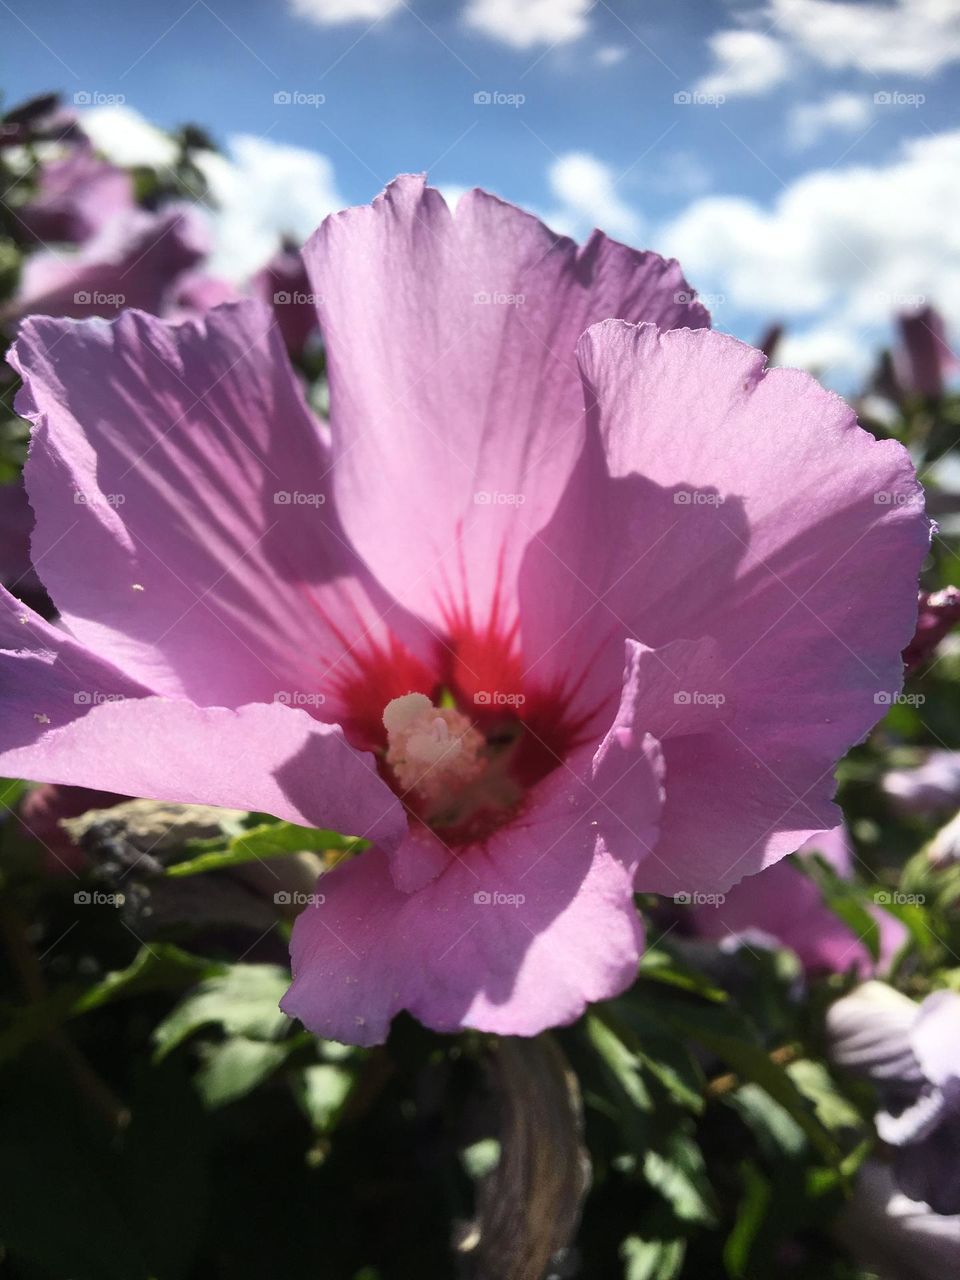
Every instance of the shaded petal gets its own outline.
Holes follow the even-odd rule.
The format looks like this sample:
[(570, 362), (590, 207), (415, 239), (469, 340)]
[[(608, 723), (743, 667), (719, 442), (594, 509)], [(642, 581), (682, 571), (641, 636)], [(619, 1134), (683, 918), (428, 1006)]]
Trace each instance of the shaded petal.
[(921, 1005), (911, 1033), (911, 1044), (925, 1076), (937, 1085), (945, 1086), (949, 1081), (960, 1081), (960, 994), (952, 991), (938, 991), (926, 997)]
[(400, 177), (371, 205), (330, 216), (303, 251), (317, 296), (329, 365), (337, 498), (346, 529), (370, 566), (392, 593), (427, 618), (439, 621), (442, 603), (464, 606), (468, 601), (482, 618), (497, 595), (512, 611), (515, 567), (524, 544), (550, 514), (579, 450), (583, 432), (583, 404), (575, 358), (575, 341), (589, 324), (610, 314), (671, 325), (707, 323), (675, 263), (628, 249), (596, 233), (582, 249), (521, 211), (477, 189), (462, 197), (454, 215), (422, 177)]
[(916, 1003), (882, 982), (871, 981), (861, 985), (848, 995), (833, 1003), (827, 1013), (826, 1024), (831, 1059), (844, 1068), (862, 1073), (874, 1080), (895, 1086), (921, 1085), (924, 1078), (911, 1046), (910, 1033), (918, 1012)]
[[(960, 1148), (960, 1113), (956, 1109), (923, 1140), (899, 1148), (895, 1154), (894, 1168), (897, 1185), (912, 1200), (925, 1202), (938, 1215), (960, 1215), (960, 1163), (957, 1159), (957, 1153)], [(937, 1273), (937, 1278), (956, 1272), (956, 1262), (950, 1270), (945, 1269)]]
[(155, 215), (136, 208), (113, 218), (77, 252), (41, 251), (26, 259), (18, 292), (10, 305), (10, 313), (17, 316), (40, 314), (84, 318), (100, 314), (112, 315), (121, 307), (136, 307), (155, 313), (160, 311), (172, 277), (198, 264), (208, 250), (206, 230), (193, 206), (175, 206)]
[(0, 486), (0, 583), (19, 592), (37, 589), (38, 583), (30, 562), (30, 534), (35, 520), (22, 483), (19, 479), (11, 483)]
[(281, 1006), (318, 1034), (353, 1043), (377, 1044), (386, 1037), (392, 1017), (403, 1008), (437, 1031), (451, 1031), (466, 1026), (503, 1034), (533, 1035), (547, 1027), (572, 1022), (589, 1002), (617, 994), (633, 980), (642, 942), (640, 923), (633, 903), (632, 880), (638, 860), (654, 841), (663, 772), (655, 740), (634, 731), (627, 698), (595, 758), (583, 752), (575, 765), (558, 768), (532, 793), (521, 816), (487, 841), (450, 858), (444, 871), (419, 891), (405, 895), (392, 880), (387, 859), (374, 849), (320, 877), (320, 900), (297, 918), (291, 945), (294, 981)]
[(271, 307), (287, 348), (292, 355), (299, 355), (305, 350), (308, 340), (318, 333), (318, 315), (315, 296), (312, 292), (301, 253), (293, 246), (282, 246), (270, 260), (250, 279), (249, 288), (252, 295)]
[(40, 165), (37, 192), (19, 211), (19, 220), (38, 241), (79, 243), (86, 240), (118, 213), (135, 208), (133, 180), (130, 173), (98, 157), (91, 146), (76, 146), (63, 157)]
[(696, 908), (695, 929), (700, 936), (720, 940), (730, 937), (745, 938), (760, 931), (778, 945), (793, 949), (808, 972), (845, 972), (853, 967), (862, 978), (885, 970), (908, 934), (903, 924), (878, 908), (869, 908), (879, 930), (879, 957), (875, 962), (866, 943), (823, 902), (818, 885), (794, 865), (791, 854), (777, 864), (747, 878), (718, 896), (723, 900), (715, 906), (706, 905)]
[(921, 1142), (935, 1131), (949, 1114), (949, 1101), (942, 1090), (925, 1084), (910, 1102), (896, 1110), (879, 1109), (875, 1117), (875, 1124), (879, 1138), (888, 1145), (899, 1146)]
[(301, 710), (278, 704), (201, 708), (183, 700), (156, 697), (4, 593), (0, 599), (0, 694), (4, 711), (0, 724), (0, 774), (86, 787), (152, 799), (262, 811), (296, 823), (352, 831), (392, 848), (406, 830), (406, 816), (398, 800), (377, 774), (373, 757), (349, 747), (339, 726), (320, 724)]
[(942, 395), (946, 378), (954, 373), (959, 361), (947, 342), (944, 319), (932, 306), (926, 306), (912, 313), (901, 314), (898, 318), (900, 342), (894, 353), (894, 370), (899, 387), (908, 395), (938, 397)]
[(254, 301), (217, 308), (202, 319), (173, 326), (136, 312), (81, 324), (37, 318), (25, 323), (15, 354), (27, 385), (17, 405), (37, 424), (25, 475), (36, 517), (34, 562), (71, 632), (157, 692), (186, 696), (199, 704), (232, 705), (279, 698), (337, 719), (339, 679), (351, 666), (342, 657), (352, 643), (360, 653), (386, 635), (378, 617), (389, 611), (392, 630), (404, 634), (405, 614), (381, 593), (346, 542), (328, 495), (329, 451), (318, 424), (306, 406), (269, 312)]
[(882, 790), (898, 808), (906, 812), (926, 814), (955, 809), (960, 802), (960, 751), (936, 749), (928, 753), (922, 763), (916, 766), (896, 768), (885, 773), (881, 781)]
[(928, 1204), (911, 1199), (898, 1190), (893, 1170), (876, 1160), (868, 1160), (856, 1177), (853, 1197), (836, 1222), (838, 1232), (861, 1262), (869, 1262), (879, 1275), (905, 1280), (940, 1280), (955, 1273), (960, 1265), (960, 1214), (945, 1216), (932, 1211)]
[(842, 879), (852, 879), (854, 874), (854, 853), (846, 823), (841, 823), (833, 829), (819, 833), (808, 840), (798, 853), (818, 853)]
[(905, 450), (893, 441), (878, 442), (857, 426), (852, 410), (802, 372), (778, 369), (762, 374), (763, 354), (711, 330), (669, 332), (609, 320), (588, 330), (578, 347), (591, 409), (588, 442), (552, 523), (529, 554), (523, 577), (523, 647), (526, 660), (542, 669), (579, 670), (587, 661), (596, 690), (606, 686), (624, 633), (655, 649), (680, 637), (710, 637), (715, 643), (732, 712), (707, 733), (663, 739), (669, 784), (657, 862), (644, 865), (640, 887), (660, 891), (723, 888), (794, 850), (815, 832), (835, 826), (840, 816), (831, 802), (834, 763), (870, 730), (901, 686), (901, 651), (914, 632), (917, 574), (930, 538), (919, 487)]

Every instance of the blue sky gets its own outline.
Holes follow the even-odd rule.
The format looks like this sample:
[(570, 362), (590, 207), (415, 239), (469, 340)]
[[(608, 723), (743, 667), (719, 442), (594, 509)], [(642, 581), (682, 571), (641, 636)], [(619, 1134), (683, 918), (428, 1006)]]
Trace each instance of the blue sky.
[[(47, 88), (118, 99), (163, 127), (196, 120), (225, 145), (242, 134), (327, 157), (311, 181), (305, 171), (302, 203), (365, 202), (397, 171), (428, 169), (435, 184), (451, 189), (479, 184), (534, 209), (577, 235), (596, 221), (626, 240), (681, 254), (693, 282), (713, 299), (717, 324), (750, 339), (772, 317), (787, 319), (796, 351), (849, 370), (859, 346), (881, 339), (890, 310), (938, 291), (954, 323), (960, 323), (960, 252), (956, 228), (960, 174), (957, 109), (960, 90), (960, 1), (767, 0), (748, 6), (709, 0), (676, 0), (672, 5), (597, 0), (232, 0), (97, 0), (92, 4), (6, 0), (0, 11), (8, 98), (13, 101)], [(260, 193), (257, 217), (282, 221), (298, 172), (288, 167), (271, 201)], [(243, 200), (256, 171), (233, 183), (233, 199)], [(476, 103), (478, 92), (503, 97)]]

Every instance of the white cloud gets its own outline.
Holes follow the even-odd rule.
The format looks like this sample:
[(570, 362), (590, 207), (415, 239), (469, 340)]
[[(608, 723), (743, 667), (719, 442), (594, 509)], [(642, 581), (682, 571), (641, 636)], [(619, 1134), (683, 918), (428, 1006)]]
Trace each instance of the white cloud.
[(709, 95), (721, 95), (727, 98), (742, 96), (756, 96), (767, 92), (786, 80), (790, 72), (790, 63), (785, 49), (779, 41), (764, 33), (746, 30), (719, 31), (709, 38), (708, 43), (714, 62), (712, 70), (698, 81), (695, 87), (696, 92)]
[(295, 16), (307, 19), (319, 25), (331, 25), (354, 22), (374, 22), (387, 16), (402, 5), (402, 0), (290, 0), (290, 7)]
[(675, 201), (679, 198), (703, 194), (713, 183), (711, 172), (698, 154), (687, 150), (669, 151), (657, 159), (657, 163), (643, 174), (643, 184), (645, 189), (668, 195)]
[(706, 197), (694, 202), (656, 238), (657, 248), (679, 258), (688, 276), (701, 290), (716, 289), (736, 308), (773, 319), (814, 319), (840, 333), (867, 335), (885, 324), (892, 312), (925, 298), (941, 307), (954, 327), (960, 327), (960, 222), (955, 215), (960, 202), (960, 129), (910, 141), (893, 160), (885, 164), (813, 171), (794, 181), (769, 208), (738, 197)]
[(779, 31), (821, 64), (833, 68), (858, 68), (875, 73), (930, 75), (960, 58), (960, 7), (955, 0), (896, 0), (892, 3), (854, 3), (843, 0), (770, 0), (766, 14)]
[(602, 66), (610, 66), (615, 65), (624, 60), (630, 52), (626, 46), (614, 46), (604, 46), (597, 50), (594, 56), (596, 62)]
[(853, 133), (867, 128), (873, 114), (870, 101), (866, 96), (852, 93), (836, 93), (818, 102), (804, 103), (792, 108), (787, 121), (787, 134), (792, 145), (801, 149), (810, 147), (831, 131)]
[(547, 216), (547, 221), (558, 230), (582, 237), (594, 227), (599, 227), (612, 236), (631, 241), (638, 240), (642, 232), (642, 221), (617, 193), (614, 170), (588, 152), (571, 152), (557, 158), (549, 167), (548, 180), (552, 194), (561, 204), (561, 208)]
[(172, 139), (133, 109), (123, 104), (91, 108), (82, 112), (80, 117), (83, 128), (98, 150), (114, 163), (124, 167), (139, 165), (162, 168), (172, 165), (176, 160), (177, 148)]
[(469, 0), (464, 13), (464, 20), (468, 26), (490, 37), (520, 49), (525, 49), (539, 43), (551, 45), (571, 42), (583, 36), (588, 29), (586, 16), (594, 0)]
[(215, 244), (210, 266), (211, 271), (235, 282), (246, 278), (269, 258), (285, 233), (302, 242), (329, 213), (344, 207), (345, 202), (337, 189), (333, 167), (327, 156), (300, 148), (275, 144), (253, 136), (241, 135), (229, 139), (229, 155), (206, 152), (196, 158), (218, 207), (213, 219)]
[(852, 331), (835, 326), (828, 322), (797, 332), (787, 331), (778, 343), (773, 363), (780, 366), (802, 368), (818, 374), (827, 381), (832, 381), (831, 375), (838, 373), (845, 379), (854, 378), (859, 382), (868, 374), (874, 361), (875, 351), (873, 344), (863, 341)]

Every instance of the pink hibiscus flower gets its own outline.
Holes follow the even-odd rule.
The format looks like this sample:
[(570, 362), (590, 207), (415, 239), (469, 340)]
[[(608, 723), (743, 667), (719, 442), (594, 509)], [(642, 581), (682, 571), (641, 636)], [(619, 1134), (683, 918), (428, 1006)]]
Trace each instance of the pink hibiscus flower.
[[(878, 926), (878, 956), (875, 961), (867, 943), (824, 902), (819, 886), (788, 857), (771, 867), (739, 883), (727, 892), (720, 903), (697, 906), (692, 914), (694, 932), (702, 937), (724, 942), (744, 941), (748, 946), (784, 946), (794, 951), (808, 973), (845, 972), (853, 967), (862, 978), (887, 970), (908, 937), (908, 928), (878, 905), (867, 908)], [(797, 854), (821, 854), (841, 879), (853, 879), (853, 854), (846, 828), (842, 826), (809, 839)]]
[(64, 156), (51, 160), (40, 167), (36, 194), (19, 211), (18, 221), (37, 241), (81, 244), (95, 235), (117, 215), (128, 213), (136, 208), (133, 178), (128, 172), (97, 156), (92, 147), (84, 140), (68, 150)]
[(137, 208), (118, 211), (76, 250), (42, 249), (25, 258), (18, 290), (1, 318), (14, 321), (31, 314), (84, 318), (100, 315), (113, 315), (125, 306), (158, 313), (166, 309), (176, 278), (201, 262), (209, 249), (207, 227), (194, 206), (176, 202), (155, 213)]
[(274, 255), (249, 281), (250, 293), (275, 309), (276, 319), (289, 352), (295, 357), (302, 354), (309, 340), (317, 333), (318, 317), (314, 299), (301, 254), (294, 244), (283, 244)]
[(271, 314), (253, 300), (174, 326), (137, 313), (77, 325), (38, 317), (25, 324), (15, 357), (27, 383), (21, 408), (37, 425), (26, 477), (37, 520), (33, 556), (65, 624), (56, 630), (11, 601), (1, 627), (0, 772), (165, 799), (249, 808), (369, 837), (374, 847), (326, 872), (292, 936), (293, 982), (283, 1006), (317, 1033), (362, 1044), (381, 1041), (401, 1008), (441, 1031), (467, 1026), (518, 1035), (566, 1022), (631, 982), (643, 941), (632, 892), (723, 887), (772, 863), (839, 819), (831, 800), (835, 760), (870, 729), (901, 680), (900, 652), (913, 634), (918, 569), (929, 540), (915, 476), (902, 447), (867, 436), (844, 403), (798, 371), (763, 372), (763, 355), (710, 329), (676, 264), (594, 235), (582, 249), (515, 208), (475, 190), (451, 213), (437, 192), (408, 176), (368, 206), (329, 217), (304, 251), (329, 359), (330, 431), (308, 412)]

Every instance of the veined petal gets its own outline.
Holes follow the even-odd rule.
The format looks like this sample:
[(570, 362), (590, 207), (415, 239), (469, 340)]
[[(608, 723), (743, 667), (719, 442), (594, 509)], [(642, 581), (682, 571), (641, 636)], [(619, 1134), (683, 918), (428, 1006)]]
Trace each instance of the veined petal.
[(664, 739), (668, 790), (657, 860), (644, 863), (638, 887), (663, 892), (722, 889), (793, 851), (815, 832), (835, 826), (839, 816), (831, 802), (834, 764), (882, 715), (902, 684), (901, 652), (914, 631), (918, 571), (930, 540), (920, 489), (906, 451), (893, 441), (878, 442), (859, 428), (850, 408), (803, 373), (780, 369), (762, 373), (763, 355), (724, 335), (705, 330), (660, 333), (653, 327), (607, 321), (590, 329), (579, 343), (591, 429), (573, 477), (551, 524), (531, 547), (521, 583), (524, 657), (546, 674), (585, 665), (595, 690), (607, 685), (624, 633), (655, 649), (681, 637), (709, 638), (716, 646), (723, 689), (699, 687), (704, 699), (723, 691), (731, 711), (706, 732)]
[(269, 310), (251, 300), (214, 309), (201, 320), (174, 325), (131, 311), (112, 321), (69, 322), (37, 317), (24, 324), (15, 357), (26, 383), (18, 407), (37, 424), (25, 477), (36, 519), (33, 559), (71, 633), (155, 691), (226, 706), (277, 699), (312, 708), (321, 718), (338, 720), (340, 680), (353, 669), (351, 663), (394, 633), (423, 648), (431, 641), (373, 581), (347, 542), (329, 495), (330, 453), (319, 424), (304, 403)]
[(596, 233), (582, 249), (517, 208), (479, 190), (464, 195), (453, 214), (421, 177), (398, 178), (371, 205), (330, 216), (303, 251), (318, 298), (329, 365), (336, 493), (346, 531), (388, 591), (425, 617), (440, 623), (447, 605), (487, 615), (495, 602), (515, 613), (514, 580), (522, 548), (552, 512), (583, 438), (583, 405), (575, 356), (576, 340), (590, 323), (611, 315), (672, 325), (702, 325), (708, 320), (673, 261), (628, 249)]

